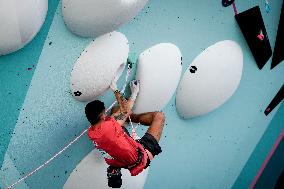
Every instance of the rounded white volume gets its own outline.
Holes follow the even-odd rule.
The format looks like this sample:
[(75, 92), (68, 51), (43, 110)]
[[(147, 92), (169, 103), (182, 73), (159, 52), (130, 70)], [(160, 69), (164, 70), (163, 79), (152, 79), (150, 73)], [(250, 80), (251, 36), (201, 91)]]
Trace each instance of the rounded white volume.
[(71, 77), (71, 90), (73, 95), (77, 100), (82, 101), (91, 101), (95, 99), (102, 94), (108, 89), (110, 84), (114, 77), (119, 78), (123, 71), (128, 58), (129, 46), (127, 38), (122, 33), (116, 32), (112, 32), (99, 37), (90, 43), (86, 48), (81, 54), (77, 60), (72, 70)]
[[(109, 189), (108, 185), (107, 174), (107, 169), (108, 165), (107, 165), (99, 152), (95, 149), (89, 153), (76, 167), (70, 175), (63, 187), (63, 189), (80, 189), (78, 188), (87, 189)], [(131, 176), (129, 171), (125, 169), (121, 169), (122, 175), (122, 189), (143, 189), (145, 182), (147, 178), (149, 167), (143, 171), (143, 172), (136, 176)]]
[(182, 68), (182, 56), (180, 51), (178, 47), (173, 44), (169, 43), (162, 43), (154, 46), (146, 50), (139, 55), (136, 79), (140, 81), (140, 90), (136, 100), (135, 105), (133, 112), (136, 113), (140, 113), (154, 111), (160, 111), (163, 107), (167, 105), (174, 93), (178, 85), (180, 79)]
[(183, 118), (190, 118), (202, 115), (212, 111), (220, 106), (228, 100), (234, 93), (238, 87), (242, 76), (243, 60), (243, 55), (241, 47), (236, 42), (228, 40), (221, 41), (205, 49), (201, 54), (197, 56), (186, 71), (179, 85), (176, 97), (176, 105), (179, 115)]
[(138, 14), (148, 1), (146, 0), (62, 0), (62, 11), (64, 20), (67, 27), (74, 33), (80, 36), (85, 37), (95, 37), (115, 30)]
[(47, 13), (48, 7), (48, 0), (0, 0), (0, 55), (3, 55), (11, 53), (21, 48), (31, 41), (35, 36), (38, 32), (43, 24)]

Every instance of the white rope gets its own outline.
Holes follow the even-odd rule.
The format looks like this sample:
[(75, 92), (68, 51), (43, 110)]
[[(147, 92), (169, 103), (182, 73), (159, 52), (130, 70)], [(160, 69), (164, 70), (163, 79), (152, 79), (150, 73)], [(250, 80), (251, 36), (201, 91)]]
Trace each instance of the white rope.
[[(89, 128), (85, 130), (78, 136), (67, 145), (61, 150), (52, 157), (47, 161), (43, 164), (36, 168), (36, 169), (29, 173), (25, 176), (21, 178), (17, 181), (9, 186), (7, 189), (11, 189), (13, 187), (17, 184), (18, 184), (34, 174), (35, 173), (41, 169), (46, 166), (53, 160), (67, 149), (75, 142), (80, 138), (87, 132), (90, 127)], [(131, 72), (131, 69), (129, 65), (128, 64), (127, 73), (125, 79), (125, 83), (122, 90), (122, 93), (124, 93), (127, 83), (129, 77)], [(117, 101), (115, 100), (111, 105), (106, 111), (107, 112), (115, 105)]]
[(134, 127), (131, 119), (129, 115), (129, 119), (132, 130), (132, 134), (131, 137), (135, 140), (141, 138), (137, 135), (136, 131), (137, 127), (141, 124), (139, 123)]

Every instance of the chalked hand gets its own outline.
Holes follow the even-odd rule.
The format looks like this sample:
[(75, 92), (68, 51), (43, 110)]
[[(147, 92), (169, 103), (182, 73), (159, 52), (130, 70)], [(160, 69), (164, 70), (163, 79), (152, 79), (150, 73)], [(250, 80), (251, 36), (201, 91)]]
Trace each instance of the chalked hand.
[(137, 95), (139, 91), (140, 85), (139, 86), (139, 81), (138, 80), (134, 80), (130, 82), (130, 86), (131, 92), (133, 95), (137, 96)]
[(130, 82), (130, 86), (132, 94), (133, 93), (138, 93), (139, 91), (139, 81), (138, 80), (134, 80)]

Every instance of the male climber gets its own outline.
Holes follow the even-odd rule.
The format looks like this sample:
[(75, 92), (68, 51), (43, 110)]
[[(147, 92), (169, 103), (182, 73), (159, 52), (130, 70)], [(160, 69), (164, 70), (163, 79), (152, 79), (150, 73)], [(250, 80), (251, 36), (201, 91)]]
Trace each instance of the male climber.
[[(160, 139), (164, 125), (165, 117), (162, 112), (151, 112), (139, 114), (132, 114), (132, 110), (134, 103), (139, 91), (139, 81), (133, 81), (130, 83), (131, 95), (127, 101), (117, 89), (116, 83), (114, 80), (110, 86), (113, 91), (119, 106), (113, 108), (110, 116), (106, 115), (104, 103), (98, 100), (93, 101), (87, 104), (85, 108), (85, 113), (87, 118), (91, 124), (88, 134), (89, 138), (93, 141), (96, 147), (105, 154), (105, 160), (109, 167), (107, 171), (108, 175), (108, 183), (110, 187), (119, 188), (121, 185), (121, 176), (120, 169), (125, 168), (129, 170), (132, 176), (136, 176), (149, 166), (151, 161), (155, 156), (162, 152), (161, 148), (158, 143)], [(131, 138), (125, 126), (125, 121), (131, 121), (135, 123), (140, 123), (143, 125), (149, 126), (148, 130), (142, 138), (138, 140)], [(130, 115), (130, 120), (127, 119)]]

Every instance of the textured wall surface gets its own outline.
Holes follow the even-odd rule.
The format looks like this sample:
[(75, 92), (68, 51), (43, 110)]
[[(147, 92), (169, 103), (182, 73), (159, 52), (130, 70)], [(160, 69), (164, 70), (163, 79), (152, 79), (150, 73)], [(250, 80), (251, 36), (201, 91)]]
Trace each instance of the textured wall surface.
[[(223, 8), (220, 1), (202, 0), (150, 0), (139, 15), (122, 27), (119, 31), (125, 34), (129, 41), (130, 47), (130, 53), (137, 55), (157, 43), (166, 42), (173, 43), (179, 47), (183, 55), (183, 74), (190, 63), (202, 50), (219, 41), (229, 39), (238, 42), (244, 53), (244, 64), (242, 80), (238, 89), (231, 99), (214, 112), (198, 118), (186, 120), (180, 119), (176, 112), (174, 96), (163, 110), (166, 115), (166, 125), (161, 143), (164, 152), (152, 162), (150, 171), (144, 188), (176, 188), (205, 189), (209, 188), (224, 189), (233, 187), (241, 179), (247, 180), (241, 188), (247, 188), (259, 167), (248, 163), (249, 158), (257, 153), (261, 157), (254, 160), (260, 166), (270, 149), (271, 145), (264, 145), (264, 153), (259, 153), (256, 148), (263, 148), (258, 144), (262, 137), (270, 137), (274, 140), (280, 134), (267, 129), (279, 106), (268, 116), (264, 115), (263, 111), (284, 82), (283, 74), (284, 70), (284, 63), (270, 71), (271, 58), (262, 70), (259, 70), (234, 18), (232, 7)], [(0, 57), (0, 107), (1, 146), (0, 161), (4, 159), (0, 174), (1, 189), (43, 163), (86, 128), (89, 124), (84, 116), (84, 103), (75, 101), (70, 94), (69, 84), (70, 74), (74, 63), (81, 52), (92, 39), (81, 38), (74, 35), (68, 31), (63, 22), (61, 11), (61, 4), (50, 0), (49, 14), (44, 27), (36, 38), (25, 48), (8, 56)], [(78, 163), (92, 150), (93, 146), (85, 136), (47, 167), (31, 177), (24, 183), (14, 188), (47, 189), (61, 189), (69, 175)], [(282, 0), (271, 1), (272, 11), (267, 14), (264, 8), (264, 1), (254, 0), (250, 1), (235, 1), (240, 12), (250, 8), (256, 5), (260, 6), (270, 42), (274, 46)], [(108, 105), (115, 99), (108, 93), (102, 98)], [(135, 69), (130, 77), (134, 78)], [(163, 72), (162, 66), (157, 72)], [(121, 78), (119, 86), (123, 86)], [(140, 128), (140, 133), (146, 130)]]

